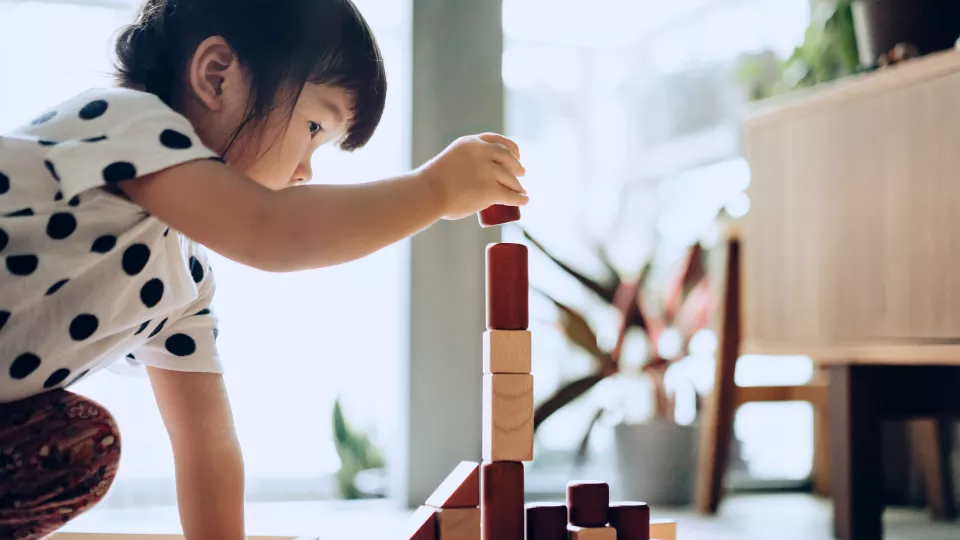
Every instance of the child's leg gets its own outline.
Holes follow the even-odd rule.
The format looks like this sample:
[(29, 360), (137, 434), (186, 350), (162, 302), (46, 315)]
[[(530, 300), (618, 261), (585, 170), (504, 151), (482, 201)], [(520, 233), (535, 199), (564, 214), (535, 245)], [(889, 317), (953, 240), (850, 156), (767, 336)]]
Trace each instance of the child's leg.
[(113, 417), (97, 403), (67, 391), (57, 390), (14, 403), (0, 405), (0, 538), (42, 538), (61, 527), (68, 521), (92, 507), (104, 497), (114, 478), (120, 457), (120, 437)]

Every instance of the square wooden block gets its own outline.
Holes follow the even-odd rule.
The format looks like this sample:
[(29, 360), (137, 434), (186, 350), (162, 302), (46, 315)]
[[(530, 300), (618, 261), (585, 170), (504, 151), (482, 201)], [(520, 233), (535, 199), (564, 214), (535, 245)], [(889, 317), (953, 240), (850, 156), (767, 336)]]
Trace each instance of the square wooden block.
[(677, 536), (677, 524), (675, 520), (651, 520), (650, 527), (650, 540), (676, 540)]
[(573, 525), (568, 525), (567, 528), (569, 540), (617, 540), (616, 530), (611, 527), (581, 527)]
[(534, 440), (533, 423), (534, 408), (533, 375), (527, 374), (485, 374), (483, 378), (482, 445), (482, 456), (484, 461), (513, 461), (520, 462), (533, 460), (533, 444)]
[(439, 540), (481, 540), (481, 519), (480, 508), (445, 508), (436, 510), (436, 514)]
[(529, 374), (532, 369), (532, 336), (529, 330), (487, 330), (483, 336), (483, 374)]

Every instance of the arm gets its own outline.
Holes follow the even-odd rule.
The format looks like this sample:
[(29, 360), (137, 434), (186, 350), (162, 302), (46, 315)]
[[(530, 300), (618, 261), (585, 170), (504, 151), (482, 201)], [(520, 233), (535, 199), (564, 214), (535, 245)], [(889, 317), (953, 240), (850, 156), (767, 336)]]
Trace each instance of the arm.
[(148, 367), (148, 371), (160, 411), (172, 444), (175, 461), (178, 501), (183, 532), (188, 540), (241, 540), (245, 539), (244, 518), (244, 473), (243, 462), (222, 377), (216, 374), (180, 372)]
[(187, 163), (122, 184), (124, 191), (140, 206), (196, 241), (225, 256), (249, 266), (271, 271), (291, 271), (335, 265), (362, 257), (417, 233), (442, 218), (462, 218), (494, 204), (524, 205), (527, 199), (515, 177), (524, 173), (512, 150), (503, 143), (490, 143), (478, 137), (457, 142), (432, 161), (414, 172), (389, 179), (356, 185), (316, 185), (292, 187), (275, 193), (222, 164), (204, 160)]

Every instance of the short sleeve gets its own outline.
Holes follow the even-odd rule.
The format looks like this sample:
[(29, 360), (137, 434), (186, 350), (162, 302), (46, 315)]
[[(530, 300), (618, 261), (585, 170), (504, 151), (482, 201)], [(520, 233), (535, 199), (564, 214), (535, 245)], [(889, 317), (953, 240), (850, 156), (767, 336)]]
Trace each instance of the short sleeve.
[(149, 340), (132, 352), (128, 359), (140, 364), (168, 370), (192, 372), (223, 373), (223, 369), (216, 344), (218, 333), (218, 319), (214, 311), (213, 302), (215, 288), (215, 282), (208, 265), (203, 271), (207, 274), (202, 284), (199, 298), (176, 318), (167, 318)]
[(59, 138), (47, 151), (47, 167), (61, 183), (61, 190), (67, 199), (88, 190), (116, 184), (194, 160), (218, 158), (217, 154), (202, 144), (189, 120), (169, 107), (153, 94), (123, 89), (87, 94), (65, 106), (76, 110), (59, 111), (52, 121), (41, 127), (49, 131), (51, 137), (58, 138), (58, 133), (64, 133), (68, 138)]

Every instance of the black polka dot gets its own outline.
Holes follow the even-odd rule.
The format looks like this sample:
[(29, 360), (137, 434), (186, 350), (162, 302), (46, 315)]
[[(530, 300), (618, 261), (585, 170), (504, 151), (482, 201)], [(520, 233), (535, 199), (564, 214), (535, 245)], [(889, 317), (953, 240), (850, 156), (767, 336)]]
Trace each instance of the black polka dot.
[(42, 139), (37, 142), (42, 146), (54, 146), (58, 144), (60, 142), (49, 140)]
[(117, 238), (112, 235), (105, 235), (96, 239), (92, 245), (91, 250), (93, 252), (104, 254), (110, 251), (116, 246)]
[(164, 284), (160, 279), (154, 278), (149, 281), (141, 288), (140, 297), (144, 305), (149, 308), (156, 306), (162, 298), (164, 290)]
[(84, 139), (83, 138), (83, 142), (92, 143), (100, 142), (106, 140), (107, 140), (107, 136), (104, 135), (102, 136), (95, 137)]
[(61, 181), (55, 167), (51, 161), (45, 159), (44, 164), (47, 169), (56, 181), (60, 182)]
[(47, 122), (52, 119), (57, 115), (57, 111), (49, 111), (31, 121), (31, 125), (39, 125)]
[(11, 313), (8, 311), (3, 310), (5, 311), (0, 311), (0, 331), (4, 327), (9, 320)]
[(47, 234), (51, 239), (58, 240), (62, 240), (67, 238), (74, 233), (77, 227), (77, 222), (74, 216), (69, 213), (61, 212), (52, 214), (48, 222), (46, 230)]
[(104, 100), (96, 100), (89, 103), (82, 108), (79, 113), (79, 117), (84, 120), (93, 120), (103, 115), (106, 111), (108, 107), (108, 103)]
[(196, 343), (191, 337), (185, 334), (179, 333), (171, 336), (165, 341), (165, 348), (171, 353), (177, 356), (183, 357), (192, 355), (196, 350)]
[(55, 196), (54, 200), (56, 201), (60, 201), (63, 200), (63, 195), (62, 191), (58, 191)]
[(190, 256), (190, 271), (192, 276), (195, 283), (199, 283), (203, 280), (204, 274), (204, 270), (201, 263), (199, 261), (195, 256)]
[(211, 314), (211, 310), (206, 308), (196, 313), (195, 316), (202, 316)]
[(148, 327), (151, 321), (149, 320), (145, 322), (144, 322), (135, 333), (134, 335), (138, 335), (145, 331), (147, 327)]
[(116, 162), (106, 167), (103, 171), (103, 177), (104, 181), (111, 184), (133, 179), (137, 177), (137, 171), (135, 166), (128, 162)]
[(76, 207), (80, 205), (80, 200), (79, 196), (75, 196), (68, 201), (68, 205), (72, 207)]
[(219, 334), (218, 328), (214, 327), (216, 328), (213, 328), (213, 335), (215, 342), (218, 338)]
[(60, 290), (69, 280), (68, 279), (64, 279), (59, 281), (53, 285), (47, 290), (46, 295), (50, 296), (54, 294)]
[(151, 338), (155, 337), (155, 336), (161, 332), (165, 324), (168, 320), (169, 319), (163, 319), (157, 327), (150, 333), (148, 337)]
[(39, 262), (38, 256), (33, 255), (14, 255), (6, 257), (6, 267), (11, 274), (19, 276), (29, 276), (37, 269)]
[(190, 138), (182, 133), (171, 129), (166, 129), (161, 133), (160, 140), (162, 145), (170, 149), (179, 150), (191, 148), (193, 144)]
[(133, 360), (137, 360), (136, 359), (134, 355), (135, 354), (130, 353), (126, 355), (126, 358)]
[(9, 177), (4, 174), (0, 171), (0, 195), (5, 194), (9, 191), (10, 187)]
[(69, 332), (72, 339), (76, 341), (82, 341), (87, 339), (95, 333), (99, 325), (99, 321), (94, 315), (88, 314), (81, 314), (74, 318), (69, 327)]
[(30, 217), (35, 215), (35, 214), (32, 208), (24, 208), (19, 210), (6, 214), (6, 217)]
[(169, 227), (168, 229), (167, 227), (163, 234), (164, 237), (167, 237), (170, 231)]
[(29, 376), (40, 366), (41, 362), (40, 358), (34, 354), (30, 353), (23, 353), (13, 361), (9, 369), (9, 374), (11, 378), (21, 380)]
[(9, 237), (7, 233), (2, 229), (0, 229), (0, 252), (2, 252), (6, 247), (7, 246), (9, 241)]
[(150, 249), (144, 244), (134, 244), (127, 248), (124, 253), (122, 259), (122, 266), (124, 271), (129, 275), (133, 276), (139, 274), (145, 267), (150, 257)]
[(43, 387), (46, 389), (52, 388), (57, 386), (67, 379), (71, 373), (69, 369), (62, 368), (57, 370), (52, 374), (48, 378), (44, 383)]

